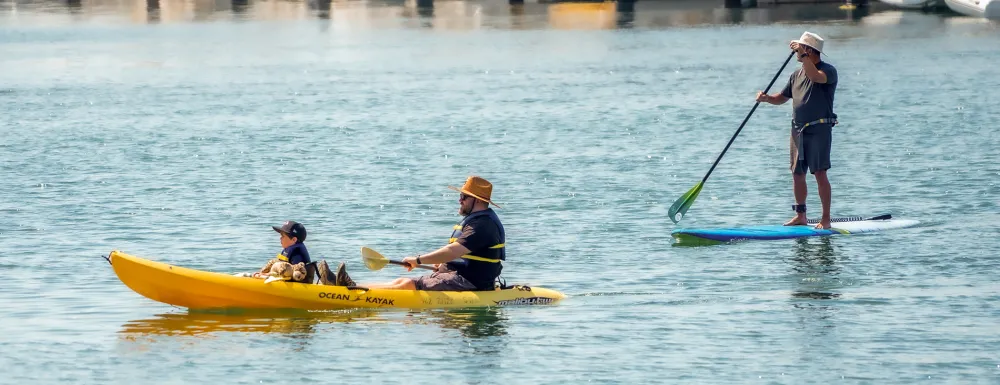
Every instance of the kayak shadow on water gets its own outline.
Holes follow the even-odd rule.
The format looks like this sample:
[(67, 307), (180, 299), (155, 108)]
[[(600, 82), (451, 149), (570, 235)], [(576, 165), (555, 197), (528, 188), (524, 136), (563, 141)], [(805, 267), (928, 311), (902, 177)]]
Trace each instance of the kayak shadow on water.
[(190, 336), (214, 333), (270, 333), (306, 335), (314, 332), (316, 325), (323, 323), (346, 323), (378, 320), (378, 311), (371, 309), (355, 309), (353, 310), (313, 312), (292, 310), (284, 311), (273, 310), (265, 311), (214, 312), (208, 311), (189, 311), (185, 313), (171, 313), (159, 314), (151, 318), (130, 321), (124, 324), (119, 333), (128, 335), (167, 336)]
[(506, 317), (499, 308), (471, 308), (467, 309), (446, 309), (403, 312), (396, 310), (366, 309), (352, 309), (331, 311), (275, 310), (254, 310), (218, 312), (212, 311), (189, 311), (185, 313), (171, 313), (159, 314), (153, 317), (126, 322), (118, 332), (128, 338), (143, 336), (193, 336), (217, 333), (273, 333), (307, 337), (315, 332), (318, 326), (323, 324), (363, 322), (370, 323), (435, 324), (444, 328), (457, 330), (467, 338), (480, 338), (506, 335)]

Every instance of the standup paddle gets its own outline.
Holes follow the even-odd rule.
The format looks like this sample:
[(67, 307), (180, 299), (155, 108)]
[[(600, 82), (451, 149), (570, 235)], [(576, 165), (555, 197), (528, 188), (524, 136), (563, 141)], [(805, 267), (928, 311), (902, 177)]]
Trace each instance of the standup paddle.
[[(668, 212), (668, 215), (675, 225), (683, 217), (700, 193), (705, 183), (720, 161), (757, 108), (760, 103), (758, 100), (729, 141), (722, 152), (715, 161), (708, 172), (699, 183), (698, 183), (685, 194), (673, 203)], [(776, 73), (767, 87), (763, 92), (767, 94), (770, 89), (773, 85), (795, 53), (793, 50), (789, 55), (777, 73)]]
[[(388, 259), (376, 251), (367, 247), (362, 247), (362, 257), (366, 267), (371, 270), (380, 270), (388, 264), (393, 264), (403, 266), (409, 266), (409, 264), (400, 261)], [(419, 265), (416, 267), (429, 270), (437, 270), (433, 267), (424, 265)]]

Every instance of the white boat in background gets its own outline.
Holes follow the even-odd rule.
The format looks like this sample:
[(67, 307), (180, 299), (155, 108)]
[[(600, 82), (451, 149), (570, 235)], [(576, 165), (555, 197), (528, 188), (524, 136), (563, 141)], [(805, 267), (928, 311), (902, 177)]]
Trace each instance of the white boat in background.
[(930, 9), (944, 6), (944, 0), (880, 0), (881, 2), (898, 8), (907, 9)]
[(865, 25), (878, 26), (890, 26), (903, 24), (916, 25), (929, 29), (936, 27), (944, 23), (946, 19), (935, 13), (921, 12), (914, 12), (906, 10), (888, 10), (861, 17), (860, 22)]
[(1000, 0), (945, 0), (946, 5), (955, 12), (970, 16), (983, 17), (990, 19), (1000, 19)]

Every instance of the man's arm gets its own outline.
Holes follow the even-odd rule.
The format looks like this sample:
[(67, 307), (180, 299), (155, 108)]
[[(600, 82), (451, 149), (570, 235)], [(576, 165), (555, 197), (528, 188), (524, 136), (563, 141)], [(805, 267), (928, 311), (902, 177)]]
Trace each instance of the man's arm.
[[(470, 250), (458, 242), (454, 242), (447, 245), (427, 254), (420, 255), (420, 264), (435, 264), (446, 263), (469, 253)], [(405, 257), (402, 262), (410, 264), (411, 268), (417, 266), (416, 257)]]
[(760, 102), (764, 102), (775, 105), (781, 105), (791, 98), (792, 94), (792, 82), (796, 74), (793, 73), (784, 87), (781, 92), (775, 94), (769, 95), (760, 90), (757, 94), (756, 101)]
[(757, 101), (760, 102), (764, 102), (775, 105), (779, 105), (783, 104), (789, 100), (789, 98), (785, 96), (780, 93), (769, 95), (765, 94), (762, 92), (758, 92)]
[(802, 68), (805, 74), (809, 79), (815, 83), (823, 84), (827, 83), (828, 78), (826, 74), (815, 66), (815, 64), (808, 60), (802, 62)]
[(800, 58), (802, 63), (802, 69), (807, 78), (809, 78), (813, 83), (825, 84), (828, 80), (827, 74), (817, 68), (812, 61), (812, 55), (819, 55), (816, 52), (804, 45), (792, 42), (790, 46)]

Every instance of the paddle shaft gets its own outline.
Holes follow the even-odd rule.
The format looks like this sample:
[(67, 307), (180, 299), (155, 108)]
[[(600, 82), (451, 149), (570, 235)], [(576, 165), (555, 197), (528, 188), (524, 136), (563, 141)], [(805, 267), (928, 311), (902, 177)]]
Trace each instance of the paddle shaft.
[[(410, 266), (410, 265), (401, 261), (393, 260), (388, 260), (389, 263), (402, 266)], [(436, 270), (434, 267), (430, 266), (422, 265), (418, 265), (417, 268), (420, 268), (430, 270)]]
[[(761, 102), (757, 101), (731, 138), (723, 150), (714, 162), (707, 174), (702, 179), (701, 183), (704, 184), (735, 140)], [(767, 94), (768, 92), (796, 52), (792, 51), (779, 70), (774, 76), (763, 92)]]

